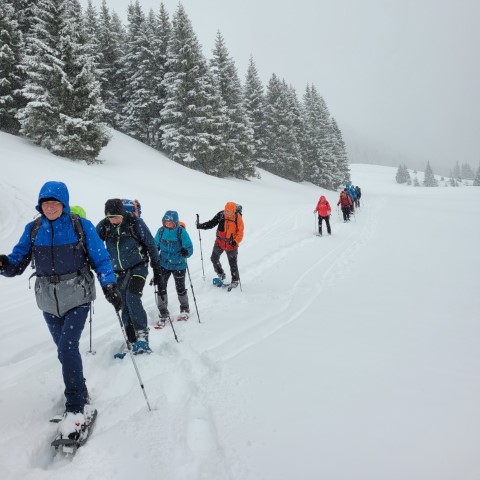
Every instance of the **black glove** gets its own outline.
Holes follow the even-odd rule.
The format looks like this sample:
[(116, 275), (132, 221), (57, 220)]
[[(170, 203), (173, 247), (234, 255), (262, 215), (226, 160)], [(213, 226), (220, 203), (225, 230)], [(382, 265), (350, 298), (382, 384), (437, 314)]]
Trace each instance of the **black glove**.
[(115, 283), (111, 283), (104, 286), (103, 290), (106, 300), (112, 304), (117, 312), (122, 308), (122, 300), (120, 292), (116, 284)]
[(180, 253), (182, 256), (183, 257), (188, 257), (188, 250), (183, 247), (182, 247), (180, 251)]
[(161, 276), (161, 271), (157, 270), (154, 270), (153, 277), (153, 284), (157, 286), (161, 284), (162, 274)]
[(9, 264), (9, 260), (7, 255), (2, 254), (1, 256), (0, 254), (0, 269), (4, 268), (5, 267)]
[(233, 247), (234, 247), (238, 244), (236, 242), (232, 237), (229, 242), (229, 244)]

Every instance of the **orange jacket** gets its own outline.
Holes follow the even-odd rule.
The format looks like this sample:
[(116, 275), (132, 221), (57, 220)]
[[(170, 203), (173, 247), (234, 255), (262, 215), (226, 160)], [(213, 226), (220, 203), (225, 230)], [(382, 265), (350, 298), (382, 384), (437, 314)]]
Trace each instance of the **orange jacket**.
[(314, 211), (314, 212), (318, 212), (319, 215), (323, 217), (327, 217), (331, 212), (331, 208), (329, 202), (327, 201), (325, 196), (321, 196)]

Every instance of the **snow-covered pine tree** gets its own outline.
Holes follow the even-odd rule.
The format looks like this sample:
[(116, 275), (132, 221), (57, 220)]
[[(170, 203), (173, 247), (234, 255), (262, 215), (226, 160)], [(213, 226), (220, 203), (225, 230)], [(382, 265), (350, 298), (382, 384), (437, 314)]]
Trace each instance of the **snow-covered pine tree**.
[(260, 165), (265, 169), (275, 174), (291, 180), (298, 181), (303, 178), (303, 169), (301, 157), (301, 149), (296, 136), (296, 131), (294, 123), (294, 118), (290, 110), (291, 104), (289, 88), (285, 81), (281, 81), (274, 73), (269, 81), (267, 88), (265, 115), (267, 127), (267, 136), (266, 143), (268, 155), (265, 161)]
[(117, 14), (113, 13), (111, 16), (105, 0), (102, 0), (102, 4), (99, 15), (98, 22), (98, 40), (100, 56), (98, 68), (100, 69), (101, 73), (100, 79), (101, 85), (102, 98), (108, 111), (107, 121), (112, 126), (119, 129), (122, 119), (122, 106), (124, 98), (125, 86), (126, 81), (124, 75), (122, 61), (124, 54), (126, 32)]
[(349, 178), (345, 146), (337, 125), (332, 123), (326, 104), (313, 85), (307, 85), (303, 100), (304, 131), (303, 154), (305, 174), (305, 179), (310, 180), (315, 184), (324, 188), (335, 189), (343, 181)]
[(244, 103), (246, 112), (250, 125), (253, 130), (254, 151), (253, 156), (255, 164), (263, 163), (267, 157), (266, 144), (266, 133), (265, 104), (264, 89), (259, 76), (253, 57), (250, 57), (246, 78), (244, 90)]
[(125, 103), (123, 107), (123, 118), (122, 131), (150, 146), (158, 146), (158, 126), (161, 107), (163, 100), (159, 98), (159, 87), (162, 81), (162, 69), (157, 65), (154, 45), (156, 36), (157, 22), (152, 11), (147, 20), (138, 1), (134, 4), (130, 4), (128, 8), (128, 30), (126, 48), (126, 53), (123, 59), (124, 69), (124, 76), (126, 80)]
[(253, 159), (254, 147), (253, 130), (250, 125), (243, 103), (243, 93), (235, 64), (228, 51), (222, 34), (218, 30), (215, 42), (215, 46), (212, 52), (213, 56), (210, 61), (210, 70), (216, 82), (219, 86), (221, 96), (226, 107), (226, 121), (224, 125), (224, 141), (227, 147), (228, 159), (226, 175), (244, 179), (255, 176), (255, 168)]
[(471, 167), (468, 163), (463, 163), (461, 166), (461, 176), (463, 179), (472, 180), (474, 179), (474, 175), (473, 171)]
[(20, 125), (16, 116), (18, 112), (25, 104), (25, 100), (21, 93), (24, 81), (24, 75), (21, 65), (23, 56), (22, 51), (24, 47), (23, 37), (21, 31), (15, 18), (16, 15), (13, 6), (5, 2), (0, 3), (0, 130), (10, 133), (15, 134), (20, 130)]
[(350, 180), (350, 171), (347, 153), (345, 143), (340, 129), (335, 119), (331, 116), (331, 125), (334, 138), (334, 153), (335, 157), (336, 169), (338, 173), (338, 177), (333, 178), (333, 189), (336, 189), (345, 182)]
[(432, 169), (429, 162), (427, 162), (427, 165), (425, 170), (424, 179), (423, 185), (427, 187), (437, 187), (439, 182), (435, 179), (433, 170)]
[(420, 183), (417, 177), (415, 175), (413, 182), (413, 186), (415, 187), (419, 187), (420, 185)]
[(226, 151), (227, 147), (223, 142), (223, 125), (225, 121), (225, 106), (218, 87), (209, 71), (207, 63), (184, 7), (180, 3), (172, 19), (172, 35), (168, 50), (167, 71), (163, 82), (166, 92), (166, 103), (162, 111), (163, 147), (172, 159), (193, 168), (215, 176), (225, 176), (228, 166)]
[(396, 179), (397, 183), (404, 184), (404, 183), (408, 183), (408, 180), (410, 177), (408, 170), (406, 166), (407, 165), (400, 164), (398, 167), (395, 179)]
[(473, 183), (473, 186), (480, 186), (480, 163), (476, 173)]
[(28, 58), (26, 63), (28, 78), (24, 92), (28, 102), (25, 108), (21, 109), (18, 116), (22, 127), (21, 132), (39, 144), (56, 154), (90, 162), (96, 158), (100, 150), (108, 141), (108, 134), (102, 120), (105, 111), (103, 103), (100, 98), (100, 87), (95, 77), (93, 59), (87, 54), (82, 32), (83, 21), (80, 4), (77, 0), (40, 0), (35, 10)]
[(34, 17), (34, 10), (39, 1), (39, 0), (8, 0), (3, 3), (10, 3), (14, 7), (15, 11), (15, 17), (18, 23), (19, 28), (22, 33), (25, 40), (30, 33), (32, 26), (32, 20)]
[(462, 179), (461, 175), (461, 171), (460, 166), (458, 161), (457, 161), (454, 167), (453, 172), (453, 176), (456, 180), (460, 180)]

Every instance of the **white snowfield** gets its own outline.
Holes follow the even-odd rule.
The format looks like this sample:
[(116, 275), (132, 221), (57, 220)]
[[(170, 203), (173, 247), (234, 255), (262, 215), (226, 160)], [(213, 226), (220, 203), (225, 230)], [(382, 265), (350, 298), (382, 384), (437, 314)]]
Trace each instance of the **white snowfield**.
[[(89, 322), (85, 326), (81, 346), (88, 386), (99, 415), (89, 442), (71, 459), (55, 456), (50, 444), (57, 428), (48, 418), (63, 411), (63, 384), (55, 347), (28, 284), (29, 268), (22, 276), (11, 279), (0, 277), (0, 425), (0, 479), (5, 480), (132, 480), (468, 480), (480, 479), (479, 284), (480, 188), (415, 188), (395, 184), (395, 168), (353, 164), (352, 181), (363, 189), (362, 206), (350, 223), (343, 224), (337, 212), (338, 193), (290, 182), (261, 171), (262, 178), (248, 182), (210, 177), (175, 164), (155, 151), (117, 132), (102, 154), (103, 165), (90, 166), (55, 157), (24, 140), (1, 133), (0, 253), (9, 254), (35, 213), (38, 191), (46, 180), (64, 181), (69, 188), (71, 205), (81, 204), (95, 225), (102, 217), (105, 200), (115, 197), (139, 198), (144, 218), (154, 235), (166, 210), (177, 209), (192, 238), (195, 251), (188, 264), (200, 316), (174, 325), (180, 342), (176, 344), (171, 328), (150, 331), (152, 354), (135, 357), (153, 410), (149, 412), (129, 356), (117, 361), (112, 356), (123, 348), (123, 338), (115, 312), (98, 287), (92, 325), (93, 355), (89, 353)], [(238, 253), (242, 287), (229, 293), (212, 285), (213, 271), (209, 260), (216, 230), (201, 231), (201, 245), (194, 224), (197, 212), (203, 222), (213, 217), (228, 200), (243, 204), (245, 236)], [(323, 193), (332, 205), (332, 236), (315, 237), (314, 207)], [(151, 325), (158, 319), (153, 288), (146, 284), (144, 301)], [(169, 286), (171, 312), (178, 313), (179, 308), (172, 279)], [(187, 279), (192, 312), (196, 308)], [(228, 273), (226, 256), (221, 258)], [(200, 245), (205, 273), (203, 278)]]

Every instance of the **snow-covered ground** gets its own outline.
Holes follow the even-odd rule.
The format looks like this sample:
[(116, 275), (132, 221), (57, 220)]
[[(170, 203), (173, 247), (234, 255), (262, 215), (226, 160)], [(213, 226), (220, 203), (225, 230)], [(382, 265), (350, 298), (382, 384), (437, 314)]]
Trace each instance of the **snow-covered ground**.
[[(49, 444), (57, 428), (47, 420), (63, 410), (62, 380), (54, 346), (28, 283), (29, 270), (15, 279), (0, 278), (0, 419), (0, 478), (29, 480), (142, 479), (193, 480), (479, 480), (480, 476), (480, 423), (479, 286), (480, 188), (413, 188), (395, 184), (395, 168), (353, 164), (352, 181), (363, 188), (363, 205), (350, 224), (341, 223), (335, 205), (339, 195), (307, 184), (296, 184), (262, 172), (262, 178), (248, 182), (213, 178), (175, 164), (153, 150), (117, 133), (102, 154), (105, 164), (92, 166), (59, 159), (21, 139), (0, 133), (0, 253), (9, 253), (35, 212), (38, 192), (45, 180), (61, 180), (69, 186), (71, 205), (81, 204), (95, 225), (102, 217), (105, 200), (114, 197), (138, 198), (142, 203), (143, 217), (154, 234), (166, 209), (177, 209), (193, 240), (195, 252), (189, 263), (201, 324), (196, 315), (187, 322), (174, 324), (181, 343), (176, 343), (170, 328), (150, 331), (153, 354), (135, 357), (153, 410), (149, 413), (130, 358), (115, 360), (112, 355), (121, 349), (123, 336), (113, 309), (100, 294), (95, 304), (92, 339), (95, 355), (89, 354), (89, 323), (84, 330), (81, 347), (88, 386), (100, 415), (90, 440), (71, 460), (55, 456)], [(213, 270), (209, 259), (216, 231), (201, 231), (205, 276), (203, 280), (199, 236), (194, 226), (196, 212), (204, 222), (222, 209), (227, 200), (244, 205), (245, 239), (238, 254), (243, 288), (230, 293), (212, 286)], [(314, 208), (320, 195), (325, 193), (333, 208), (332, 236), (314, 237)], [(158, 318), (152, 287), (146, 287), (144, 302), (152, 324)], [(170, 281), (170, 305), (178, 312), (178, 303)]]

